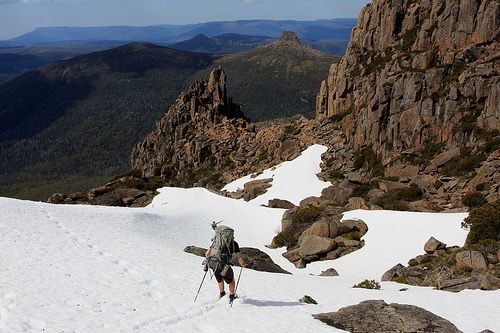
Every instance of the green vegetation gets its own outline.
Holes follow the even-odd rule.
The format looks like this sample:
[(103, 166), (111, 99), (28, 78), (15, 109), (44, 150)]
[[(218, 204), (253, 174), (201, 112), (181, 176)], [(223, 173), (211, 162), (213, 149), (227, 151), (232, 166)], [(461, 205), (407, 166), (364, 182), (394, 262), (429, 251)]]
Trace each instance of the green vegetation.
[(353, 286), (353, 288), (357, 288), (372, 289), (377, 289), (377, 290), (381, 288), (380, 284), (374, 280), (370, 280), (366, 279), (358, 284)]
[(487, 156), (485, 153), (475, 154), (472, 153), (473, 149), (472, 147), (462, 147), (461, 150), (460, 155), (455, 157), (444, 165), (440, 172), (448, 176), (454, 176), (458, 177), (463, 176), (470, 173), (475, 172), (474, 170), (479, 167), (481, 162), (485, 160)]
[(341, 172), (337, 170), (334, 170), (329, 172), (329, 178), (333, 180), (335, 180), (344, 179), (345, 177)]
[(392, 279), (393, 283), (394, 282), (405, 284), (411, 284), (407, 279), (407, 278), (403, 276), (401, 277), (397, 276)]
[(371, 143), (369, 146), (364, 148), (360, 151), (358, 150), (354, 152), (355, 156), (356, 156), (354, 162), (353, 167), (356, 171), (362, 168), (366, 171), (370, 173), (372, 177), (384, 177), (384, 168), (381, 159), (377, 156), (372, 147), (373, 147)]
[(308, 206), (297, 211), (293, 213), (292, 213), (291, 217), (292, 219), (292, 223), (302, 224), (303, 223), (309, 223), (313, 222), (318, 219), (321, 213), (325, 208), (321, 206), (308, 205)]
[(456, 269), (455, 274), (459, 276), (470, 276), (472, 271), (472, 268), (467, 266), (461, 266)]
[(469, 192), (465, 194), (462, 198), (461, 203), (470, 208), (472, 208), (479, 207), (483, 205), (487, 202), (483, 195), (479, 192), (475, 191), (473, 192)]
[(491, 203), (486, 203), (479, 207), (474, 208), (470, 211), (468, 216), (462, 223), (462, 227), (470, 230), (467, 239), (467, 245), (476, 244), (489, 241), (492, 242), (500, 242), (500, 199)]
[(370, 185), (366, 184), (362, 184), (353, 188), (353, 190), (350, 196), (351, 197), (358, 197), (365, 198), (366, 200), (368, 192), (372, 189)]
[[(291, 116), (299, 113), (314, 117), (314, 102), (324, 74), (338, 57), (326, 55), (318, 57), (316, 52), (297, 57), (294, 52), (279, 54), (270, 53), (265, 50), (252, 50), (251, 54), (220, 55), (191, 53), (145, 44), (136, 43), (111, 50), (78, 57), (46, 66), (34, 72), (30, 72), (0, 86), (0, 172), (3, 176), (0, 182), (0, 195), (33, 200), (45, 200), (55, 192), (86, 192), (91, 188), (101, 185), (112, 176), (130, 169), (130, 153), (133, 147), (155, 128), (155, 122), (161, 118), (179, 95), (195, 81), (203, 78), (207, 79), (211, 70), (220, 65), (226, 71), (228, 92), (233, 99), (245, 105), (247, 115), (255, 121)], [(182, 183), (189, 184), (198, 180), (195, 174), (182, 175)], [(282, 60), (268, 66), (258, 65), (260, 60), (274, 58)], [(214, 174), (208, 181), (216, 186), (221, 180)], [(229, 158), (223, 162), (223, 167), (234, 168), (234, 164)], [(173, 167), (170, 178), (178, 177), (177, 171)], [(288, 71), (290, 63), (295, 70)]]
[(387, 191), (386, 193), (375, 201), (375, 204), (383, 208), (383, 209), (403, 211), (409, 210), (408, 203), (418, 200), (424, 199), (423, 191), (414, 184), (412, 184), (408, 187), (398, 188)]
[(353, 106), (351, 106), (347, 109), (339, 113), (332, 115), (329, 119), (334, 122), (340, 122), (348, 115), (354, 113), (355, 109), (355, 107)]
[(451, 65), (450, 70), (448, 75), (443, 79), (443, 83), (446, 83), (458, 80), (459, 76), (467, 69), (467, 65), (465, 61), (459, 61), (452, 64)]
[(273, 244), (278, 248), (281, 247), (285, 247), (288, 249), (293, 247), (297, 244), (298, 240), (292, 233), (287, 231), (284, 231), (279, 233), (275, 236), (273, 240)]
[(421, 28), (424, 22), (423, 18), (411, 29), (408, 30), (400, 36), (401, 44), (394, 47), (398, 50), (406, 51), (409, 51), (415, 42), (417, 38), (417, 35)]

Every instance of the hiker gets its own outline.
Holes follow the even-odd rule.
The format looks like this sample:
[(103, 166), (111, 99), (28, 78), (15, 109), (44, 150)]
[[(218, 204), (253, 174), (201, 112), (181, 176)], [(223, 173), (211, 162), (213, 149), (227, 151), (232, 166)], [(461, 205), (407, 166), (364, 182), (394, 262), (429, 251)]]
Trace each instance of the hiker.
[(206, 268), (210, 267), (214, 272), (215, 277), (219, 285), (220, 294), (220, 298), (226, 296), (224, 282), (225, 282), (229, 285), (230, 301), (231, 302), (236, 298), (235, 293), (235, 284), (234, 273), (229, 261), (233, 253), (236, 253), (239, 264), (243, 267), (247, 267), (241, 255), (239, 246), (233, 237), (233, 229), (223, 226), (217, 226), (214, 221), (213, 226), (217, 234), (214, 237), (212, 246), (208, 248), (205, 254), (206, 259)]

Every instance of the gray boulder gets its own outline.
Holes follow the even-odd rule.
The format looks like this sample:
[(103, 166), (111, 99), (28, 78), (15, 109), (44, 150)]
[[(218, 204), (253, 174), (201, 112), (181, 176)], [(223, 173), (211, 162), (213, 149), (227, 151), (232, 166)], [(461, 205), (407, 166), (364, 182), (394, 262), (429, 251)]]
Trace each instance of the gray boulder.
[(319, 274), (319, 276), (339, 276), (339, 274), (334, 268), (330, 268), (326, 270)]
[(425, 243), (424, 247), (424, 251), (430, 254), (434, 253), (437, 250), (446, 248), (446, 244), (443, 243), (433, 237), (432, 237)]
[(307, 295), (306, 294), (303, 298), (299, 299), (299, 302), (308, 304), (312, 304), (316, 305), (317, 303), (313, 298)]
[(302, 241), (300, 246), (299, 255), (303, 257), (324, 253), (331, 251), (332, 249), (336, 247), (336, 243), (333, 239), (322, 237), (315, 235), (307, 235)]
[(277, 198), (268, 201), (268, 207), (272, 208), (291, 209), (297, 206), (294, 205), (294, 204), (286, 200), (280, 199), (275, 199)]
[(351, 220), (344, 220), (341, 222), (351, 230), (349, 231), (358, 231), (364, 234), (368, 231), (368, 227), (365, 222), (361, 221), (363, 220), (353, 219), (349, 219)]
[(339, 329), (351, 332), (417, 332), (454, 333), (461, 332), (451, 322), (424, 309), (416, 306), (396, 303), (387, 304), (382, 300), (368, 300), (355, 305), (342, 308), (335, 312), (314, 314), (313, 317), (329, 325)]
[(400, 277), (405, 275), (405, 267), (401, 264), (399, 263), (393, 267), (389, 270), (384, 273), (381, 278), (381, 281), (392, 281), (393, 278), (398, 276)]
[(482, 252), (476, 251), (464, 251), (456, 254), (457, 267), (466, 266), (470, 267), (475, 270), (488, 270), (488, 261), (486, 257)]
[(334, 238), (343, 234), (350, 232), (351, 230), (349, 226), (338, 220), (332, 219), (329, 223), (329, 237)]

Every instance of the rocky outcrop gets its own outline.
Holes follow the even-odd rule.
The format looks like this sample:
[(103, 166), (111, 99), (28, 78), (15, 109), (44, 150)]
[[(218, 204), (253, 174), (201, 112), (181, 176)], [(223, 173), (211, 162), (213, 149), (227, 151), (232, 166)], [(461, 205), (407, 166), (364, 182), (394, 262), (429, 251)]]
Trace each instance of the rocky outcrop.
[[(201, 186), (213, 189), (219, 189), (225, 184), (250, 173), (257, 174), (272, 166), (294, 158), (314, 142), (326, 144), (341, 131), (337, 124), (327, 121), (309, 120), (301, 116), (253, 124), (244, 116), (242, 105), (233, 102), (226, 92), (226, 75), (220, 67), (211, 72), (210, 79), (197, 81), (185, 92), (180, 95), (177, 101), (157, 124), (157, 129), (135, 146), (131, 156), (132, 168), (141, 171), (143, 176), (150, 177), (157, 176), (164, 180), (166, 185), (186, 187)], [(242, 198), (247, 195), (248, 201), (257, 194), (261, 189), (265, 190), (265, 183), (255, 187), (250, 185), (240, 193), (227, 194), (237, 198)], [(283, 43), (294, 43), (294, 41), (283, 38), (271, 47), (278, 47)]]
[[(425, 193), (429, 198), (429, 205), (422, 202), (415, 209), (427, 210), (461, 206), (460, 199), (466, 191), (475, 191), (477, 185), (494, 184), (500, 174), (489, 160), (498, 160), (500, 117), (500, 95), (498, 89), (500, 78), (500, 5), (496, 0), (479, 1), (459, 0), (419, 1), (402, 1), (376, 0), (361, 10), (357, 26), (353, 29), (349, 46), (342, 61), (332, 64), (328, 78), (322, 84), (317, 98), (316, 113), (317, 119), (341, 120), (343, 132), (354, 149), (370, 148), (379, 159), (382, 167), (378, 172), (404, 183), (420, 182)], [(340, 156), (335, 168), (351, 181), (350, 173), (360, 169), (349, 165), (349, 156)], [(490, 202), (500, 197), (496, 186), (485, 193)], [(431, 147), (430, 142), (441, 145), (435, 153), (428, 153), (438, 146)], [(473, 179), (458, 179), (466, 173)], [(466, 171), (458, 165), (471, 165)], [(473, 174), (479, 168), (482, 174)]]
[(346, 133), (358, 148), (379, 141), (380, 146), (387, 142), (400, 142), (406, 149), (420, 145), (429, 139), (435, 138), (440, 142), (462, 141), (463, 137), (455, 136), (454, 129), (464, 114), (478, 108), (482, 110), (477, 122), (483, 128), (488, 130), (498, 128), (500, 116), (498, 88), (500, 65), (496, 60), (500, 54), (499, 40), (500, 36), (500, 4), (493, 0), (479, 2), (465, 0), (415, 1), (401, 1), (376, 0), (361, 10), (357, 26), (353, 29), (349, 46), (345, 55), (341, 61), (332, 65), (328, 80), (322, 85), (317, 105), (317, 118), (325, 118), (348, 110), (352, 111), (343, 124)]
[(241, 105), (233, 102), (226, 92), (226, 77), (224, 71), (219, 68), (212, 72), (208, 81), (202, 80), (195, 82), (188, 91), (180, 95), (176, 104), (171, 107), (163, 119), (157, 122), (157, 130), (150, 134), (143, 142), (136, 145), (132, 151), (132, 168), (142, 170), (144, 176), (161, 176), (165, 178), (179, 177), (189, 165), (197, 167), (203, 164), (209, 157), (214, 158), (218, 165), (222, 164), (229, 151), (235, 148), (237, 138), (242, 136), (249, 124), (243, 113)]
[[(271, 244), (272, 249), (285, 246), (288, 250), (282, 255), (287, 259), (292, 262), (299, 268), (304, 268), (308, 263), (319, 260), (333, 260), (357, 250), (364, 246), (364, 241), (360, 239), (368, 230), (367, 224), (360, 220), (350, 220), (340, 221), (339, 216), (345, 209), (326, 206), (326, 202), (322, 201), (318, 198), (311, 197), (303, 200), (299, 206), (288, 210), (284, 213), (282, 221), (282, 230), (273, 240)], [(316, 205), (308, 203), (314, 201)]]
[(467, 289), (473, 289), (494, 290), (500, 288), (500, 259), (494, 252), (496, 248), (490, 249), (490, 253), (487, 257), (483, 251), (471, 250), (466, 248), (448, 247), (443, 243), (431, 236), (424, 246), (426, 253), (425, 255), (420, 255), (410, 260), (407, 267), (399, 263), (383, 274), (381, 281), (393, 281), (406, 284), (422, 286), (434, 286), (441, 290), (454, 292), (458, 292)]
[(318, 314), (314, 314), (313, 317), (329, 325), (342, 330), (352, 332), (441, 332), (445, 333), (460, 332), (451, 322), (424, 309), (416, 306), (396, 303), (387, 304), (382, 300), (368, 300), (355, 305), (342, 308), (335, 312)]

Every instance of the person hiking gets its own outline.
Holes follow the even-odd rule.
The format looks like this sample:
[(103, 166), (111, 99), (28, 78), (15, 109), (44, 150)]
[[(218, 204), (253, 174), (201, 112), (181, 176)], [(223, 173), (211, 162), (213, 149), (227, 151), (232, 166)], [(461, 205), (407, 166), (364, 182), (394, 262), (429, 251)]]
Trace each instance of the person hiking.
[(214, 275), (219, 285), (220, 299), (226, 295), (224, 282), (229, 285), (230, 299), (231, 304), (236, 297), (235, 292), (235, 284), (234, 273), (229, 261), (232, 255), (236, 254), (239, 263), (242, 267), (246, 267), (246, 264), (241, 255), (239, 245), (234, 239), (234, 230), (225, 226), (216, 226), (219, 222), (211, 224), (215, 231), (215, 235), (211, 247), (209, 247), (205, 253), (206, 261), (206, 268), (210, 267), (214, 271)]

